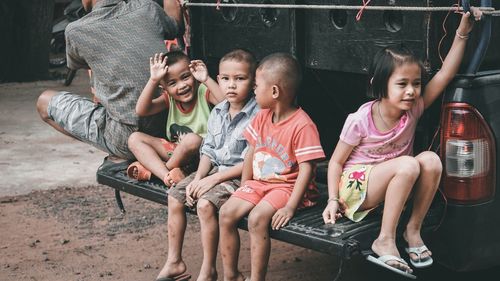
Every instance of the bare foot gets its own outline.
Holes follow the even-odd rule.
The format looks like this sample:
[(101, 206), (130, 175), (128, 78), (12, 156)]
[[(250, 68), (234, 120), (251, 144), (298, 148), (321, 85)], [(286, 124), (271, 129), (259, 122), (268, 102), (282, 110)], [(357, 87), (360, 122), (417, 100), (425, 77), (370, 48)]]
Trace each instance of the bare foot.
[(213, 268), (208, 272), (203, 272), (203, 270), (201, 270), (198, 276), (197, 281), (217, 281), (218, 277), (218, 276), (217, 272), (215, 268)]
[(172, 187), (186, 177), (186, 176), (182, 171), (180, 168), (174, 168), (168, 172), (163, 179), (164, 184), (167, 186)]
[(228, 277), (224, 276), (224, 281), (250, 281), (250, 278), (246, 277), (240, 272), (239, 271), (235, 278), (226, 278)]
[[(392, 255), (400, 258), (401, 257), (397, 249), (394, 238), (384, 238), (378, 237), (373, 243), (371, 247), (374, 253), (380, 256), (388, 255)], [(391, 260), (386, 262), (388, 265), (393, 267), (404, 271), (410, 273), (414, 271), (407, 265), (402, 263), (395, 260)]]
[(186, 272), (187, 268), (185, 263), (181, 260), (177, 262), (171, 262), (167, 260), (167, 261), (162, 269), (158, 275), (157, 278), (168, 277), (173, 277), (177, 276)]

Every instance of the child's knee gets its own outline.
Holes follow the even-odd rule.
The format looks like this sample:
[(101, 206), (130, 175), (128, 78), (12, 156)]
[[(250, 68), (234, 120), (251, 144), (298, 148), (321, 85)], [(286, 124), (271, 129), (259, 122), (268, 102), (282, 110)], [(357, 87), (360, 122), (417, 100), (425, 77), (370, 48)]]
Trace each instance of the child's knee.
[(182, 202), (178, 199), (173, 196), (169, 196), (167, 197), (168, 207), (169, 211), (176, 210), (180, 210), (184, 211), (184, 203)]
[(231, 226), (237, 222), (239, 220), (235, 217), (234, 212), (234, 210), (227, 204), (223, 205), (219, 211), (219, 223), (221, 227), (226, 227)]
[(402, 159), (401, 163), (399, 163), (397, 171), (397, 174), (406, 178), (416, 180), (420, 174), (420, 167), (419, 162), (416, 158), (409, 156), (403, 156)]
[(442, 170), (442, 163), (440, 158), (437, 154), (433, 152), (428, 151), (421, 154), (418, 159), (420, 166), (422, 171), (428, 172), (437, 173), (441, 174)]
[(200, 218), (204, 218), (215, 217), (216, 213), (216, 209), (214, 205), (209, 201), (204, 199), (200, 199), (197, 203), (197, 213)]
[(192, 133), (188, 133), (187, 135), (183, 136), (181, 142), (178, 144), (184, 147), (186, 149), (190, 151), (198, 151), (202, 141), (202, 139), (199, 135)]
[(128, 146), (130, 150), (132, 150), (136, 148), (137, 144), (139, 144), (142, 140), (142, 133), (138, 132), (134, 132), (129, 136), (128, 141)]
[(271, 217), (266, 213), (261, 211), (256, 208), (254, 208), (250, 213), (248, 217), (248, 227), (250, 232), (257, 231), (264, 229), (267, 230), (269, 226), (272, 217)]

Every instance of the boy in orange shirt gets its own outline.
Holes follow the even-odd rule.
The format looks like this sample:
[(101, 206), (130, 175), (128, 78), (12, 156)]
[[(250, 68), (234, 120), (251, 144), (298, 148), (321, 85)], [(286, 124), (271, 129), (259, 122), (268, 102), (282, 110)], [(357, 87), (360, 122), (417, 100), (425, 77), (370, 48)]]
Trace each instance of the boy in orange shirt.
[(224, 280), (246, 280), (238, 269), (239, 236), (237, 228), (238, 221), (248, 214), (248, 224), (251, 240), (251, 280), (264, 280), (270, 255), (269, 223), (273, 229), (279, 229), (287, 224), (297, 209), (314, 205), (319, 193), (312, 179), (315, 168), (315, 161), (325, 157), (316, 126), (306, 113), (294, 103), (301, 79), (300, 66), (292, 56), (284, 53), (275, 53), (264, 58), (257, 69), (255, 90), (256, 100), (262, 109), (243, 133), (250, 145), (244, 160), (242, 178), (242, 185), (221, 208), (219, 217), (220, 229), (220, 246), (224, 269)]

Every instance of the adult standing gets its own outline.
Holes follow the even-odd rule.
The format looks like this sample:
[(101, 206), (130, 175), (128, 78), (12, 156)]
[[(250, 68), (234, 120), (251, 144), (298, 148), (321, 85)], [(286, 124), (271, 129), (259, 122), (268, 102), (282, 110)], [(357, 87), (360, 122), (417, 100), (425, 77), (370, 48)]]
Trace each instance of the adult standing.
[(89, 14), (67, 26), (66, 31), (66, 47), (68, 67), (72, 69), (92, 69), (92, 81), (98, 103), (84, 97), (63, 91), (46, 90), (40, 96), (37, 102), (37, 108), (42, 119), (60, 132), (92, 145), (114, 156), (127, 159), (134, 158), (127, 145), (127, 139), (131, 133), (139, 130), (153, 135), (157, 134), (158, 127), (154, 126), (159, 116), (139, 118), (135, 112), (136, 102), (148, 79), (149, 69), (149, 59), (153, 54), (165, 51), (164, 39), (172, 39), (182, 32), (182, 16), (180, 4), (175, 0), (164, 0), (164, 10), (156, 3), (150, 0), (82, 0), (82, 5)]

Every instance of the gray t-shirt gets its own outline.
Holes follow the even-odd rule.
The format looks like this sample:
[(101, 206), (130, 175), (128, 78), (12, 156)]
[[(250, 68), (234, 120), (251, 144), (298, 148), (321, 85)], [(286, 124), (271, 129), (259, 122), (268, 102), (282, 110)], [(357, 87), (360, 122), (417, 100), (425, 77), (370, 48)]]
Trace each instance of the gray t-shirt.
[[(67, 52), (68, 66), (73, 69), (84, 68), (92, 69), (97, 97), (106, 109), (108, 117), (107, 123), (117, 123), (136, 127), (149, 121), (139, 119), (135, 112), (135, 108), (138, 97), (149, 79), (149, 58), (156, 53), (166, 52), (164, 39), (172, 39), (177, 35), (178, 27), (175, 21), (166, 15), (162, 8), (151, 0), (131, 0), (127, 2), (120, 0), (101, 0), (96, 3), (91, 13), (67, 26), (66, 31)], [(114, 130), (119, 130), (120, 125), (114, 124)]]

